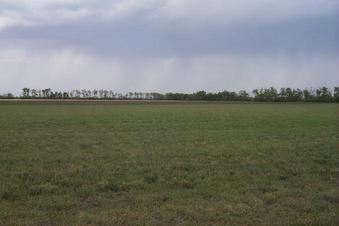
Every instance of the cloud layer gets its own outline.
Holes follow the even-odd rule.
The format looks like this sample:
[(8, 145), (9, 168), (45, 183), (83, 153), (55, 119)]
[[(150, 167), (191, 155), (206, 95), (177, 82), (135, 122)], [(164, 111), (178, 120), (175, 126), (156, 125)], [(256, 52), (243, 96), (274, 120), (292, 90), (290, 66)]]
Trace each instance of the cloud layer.
[(81, 88), (110, 88), (120, 91), (138, 90), (143, 91), (192, 91), (200, 89), (213, 90), (251, 88), (263, 86), (298, 86), (302, 87), (326, 85), (334, 86), (339, 84), (339, 72), (338, 68), (339, 56), (339, 2), (335, 0), (306, 0), (284, 1), (260, 0), (213, 0), (209, 1), (195, 0), (117, 0), (113, 1), (75, 0), (0, 0), (0, 91), (15, 91), (23, 86), (28, 86), (40, 88), (49, 87), (62, 89)]

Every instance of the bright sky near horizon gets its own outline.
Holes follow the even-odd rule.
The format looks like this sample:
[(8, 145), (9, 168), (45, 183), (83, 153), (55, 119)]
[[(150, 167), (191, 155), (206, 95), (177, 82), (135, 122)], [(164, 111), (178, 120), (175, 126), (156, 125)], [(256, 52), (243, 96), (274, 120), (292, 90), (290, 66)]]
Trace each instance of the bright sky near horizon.
[(140, 91), (152, 91), (165, 92), (170, 91), (191, 92), (203, 89), (209, 91), (250, 89), (270, 86), (281, 87), (298, 87), (303, 88), (323, 86), (335, 87), (339, 85), (339, 0), (148, 0), (11, 0), (0, 0), (0, 92), (20, 92), (21, 87), (62, 89), (67, 90), (78, 88), (100, 88), (111, 89), (117, 92)]

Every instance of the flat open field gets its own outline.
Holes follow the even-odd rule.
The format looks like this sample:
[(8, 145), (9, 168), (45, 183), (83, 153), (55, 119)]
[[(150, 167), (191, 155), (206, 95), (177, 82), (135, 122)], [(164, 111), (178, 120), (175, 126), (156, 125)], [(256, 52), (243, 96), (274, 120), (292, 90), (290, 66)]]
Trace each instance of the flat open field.
[(124, 104), (76, 103), (61, 104), (0, 102), (0, 225), (339, 225), (339, 187), (338, 104), (278, 104), (172, 103), (158, 103), (150, 104), (134, 102)]

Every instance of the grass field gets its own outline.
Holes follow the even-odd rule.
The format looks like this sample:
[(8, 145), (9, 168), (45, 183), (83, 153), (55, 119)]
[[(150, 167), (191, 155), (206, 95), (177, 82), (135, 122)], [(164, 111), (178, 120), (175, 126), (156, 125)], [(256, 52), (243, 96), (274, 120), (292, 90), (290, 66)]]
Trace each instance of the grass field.
[(213, 103), (159, 103), (151, 104), (130, 102), (106, 104), (100, 103), (66, 104), (0, 103), (0, 225), (339, 225), (339, 187), (338, 104), (235, 104)]

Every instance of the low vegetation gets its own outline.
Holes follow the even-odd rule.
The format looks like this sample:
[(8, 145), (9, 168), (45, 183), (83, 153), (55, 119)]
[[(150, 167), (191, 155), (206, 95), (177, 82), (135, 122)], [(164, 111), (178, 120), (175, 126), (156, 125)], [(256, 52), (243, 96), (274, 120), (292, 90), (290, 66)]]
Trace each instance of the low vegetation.
[(50, 88), (41, 90), (37, 89), (23, 88), (21, 97), (15, 97), (12, 93), (0, 95), (0, 99), (12, 99), (16, 98), (29, 99), (68, 99), (117, 100), (189, 100), (212, 101), (233, 101), (280, 102), (339, 102), (339, 87), (335, 87), (333, 90), (327, 87), (323, 87), (316, 89), (304, 89), (282, 88), (279, 91), (273, 87), (270, 88), (266, 88), (256, 89), (252, 91), (252, 95), (244, 90), (237, 92), (226, 91), (215, 93), (201, 91), (189, 94), (187, 93), (168, 93), (164, 94), (151, 92), (144, 93), (140, 92), (130, 92), (125, 94), (117, 93), (111, 90), (98, 89), (90, 90), (86, 89), (69, 91), (52, 91)]
[(0, 225), (339, 225), (339, 189), (338, 104), (238, 104), (181, 102), (168, 104), (164, 103), (88, 104), (55, 104), (1, 102), (0, 110)]

